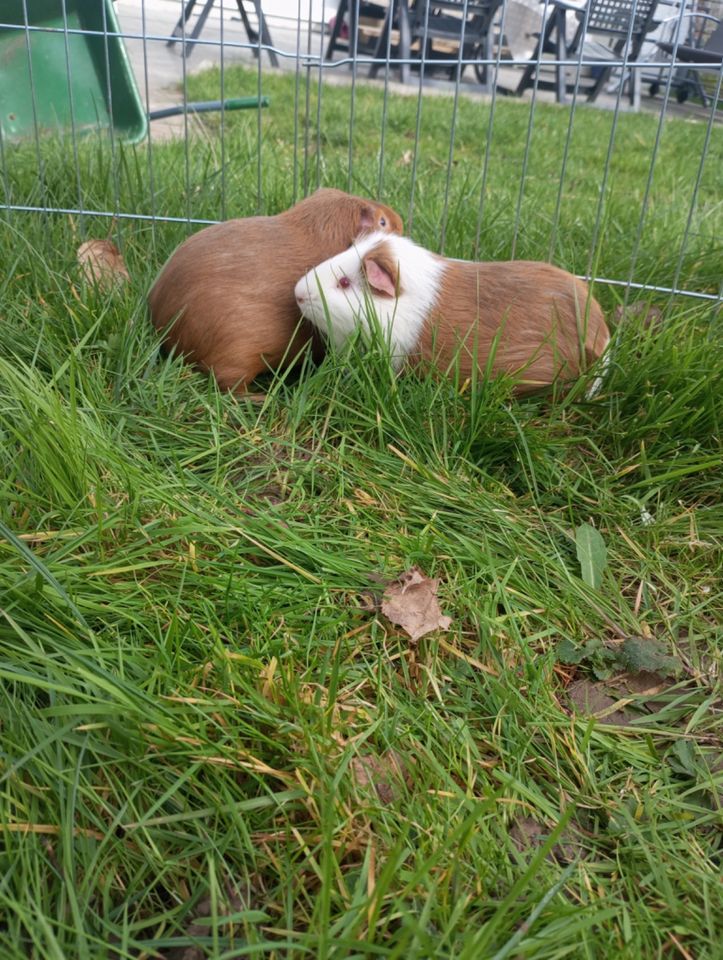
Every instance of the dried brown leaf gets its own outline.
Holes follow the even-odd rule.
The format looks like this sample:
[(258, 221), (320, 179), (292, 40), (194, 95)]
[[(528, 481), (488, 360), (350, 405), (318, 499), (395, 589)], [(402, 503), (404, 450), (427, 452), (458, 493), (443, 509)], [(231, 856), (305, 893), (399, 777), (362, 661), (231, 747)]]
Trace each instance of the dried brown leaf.
[(380, 608), (380, 602), (377, 594), (370, 590), (365, 590), (360, 593), (358, 597), (359, 607), (362, 611), (370, 613), (378, 613)]
[[(530, 817), (520, 815), (508, 831), (511, 840), (516, 848), (523, 853), (533, 848), (542, 846), (551, 831), (540, 825)], [(582, 845), (569, 829), (565, 829), (558, 842), (554, 844), (547, 856), (548, 860), (564, 863), (571, 862), (584, 853)]]
[[(626, 699), (632, 701), (631, 706), (639, 716), (656, 713), (665, 709), (670, 703), (672, 697), (679, 696), (682, 692), (679, 688), (676, 694), (674, 681), (662, 680), (658, 674), (642, 671), (634, 673), (628, 672), (619, 674), (605, 681), (605, 687), (611, 697), (619, 701)], [(685, 723), (682, 718), (677, 722)]]
[(418, 568), (414, 567), (404, 573), (386, 588), (381, 606), (382, 614), (394, 624), (402, 628), (414, 642), (436, 629), (447, 630), (452, 622), (450, 617), (442, 615), (437, 599), (437, 590), (440, 580), (425, 577)]
[[(605, 688), (604, 682), (596, 683), (582, 678), (570, 684), (566, 691), (575, 711), (587, 715), (595, 715), (601, 723), (624, 726), (629, 724), (634, 717), (632, 713), (624, 708), (624, 701), (610, 696), (604, 692)], [(622, 703), (620, 707), (615, 707), (618, 703)]]
[(110, 290), (123, 284), (128, 281), (130, 277), (121, 253), (113, 242), (109, 240), (93, 239), (83, 243), (77, 250), (77, 258), (84, 276), (89, 283), (94, 283), (104, 290)]
[(379, 756), (370, 754), (360, 755), (352, 759), (350, 766), (350, 770), (353, 780), (359, 788), (373, 788), (382, 803), (386, 805), (391, 803), (398, 796), (399, 788), (402, 783), (411, 784), (411, 778), (399, 754), (394, 750), (389, 750)]
[(639, 321), (644, 328), (661, 326), (663, 322), (663, 312), (658, 306), (640, 301), (628, 305), (624, 308), (621, 304), (615, 308), (614, 315), (614, 320), (617, 325), (628, 320), (634, 320)]
[(666, 679), (662, 681), (658, 674), (647, 671), (640, 671), (635, 673), (625, 672), (606, 682), (612, 693), (622, 697), (632, 695), (638, 697), (655, 697), (669, 688), (670, 684)]

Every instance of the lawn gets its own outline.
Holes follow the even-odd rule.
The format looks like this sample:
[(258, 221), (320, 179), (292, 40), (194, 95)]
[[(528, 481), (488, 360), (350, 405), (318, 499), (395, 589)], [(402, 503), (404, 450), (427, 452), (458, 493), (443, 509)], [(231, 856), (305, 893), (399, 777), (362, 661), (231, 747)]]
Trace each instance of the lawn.
[[(0, 220), (0, 697), (0, 941), (3, 957), (16, 958), (490, 958), (717, 958), (721, 940), (721, 452), (722, 327), (713, 302), (631, 293), (636, 309), (617, 316), (613, 364), (601, 394), (587, 401), (583, 381), (565, 396), (512, 400), (507, 382), (455, 385), (430, 378), (394, 378), (381, 350), (328, 357), (320, 367), (261, 382), (264, 401), (222, 396), (207, 378), (161, 354), (145, 314), (144, 293), (187, 225), (14, 212)], [(488, 105), (460, 101), (450, 161), (451, 99), (388, 98), (384, 125), (382, 90), (356, 89), (350, 153), (350, 89), (324, 87), (320, 108), (313, 76), (299, 84), (300, 123), (294, 126), (295, 77), (263, 76), (269, 111), (225, 117), (222, 149), (216, 116), (195, 133), (188, 159), (177, 142), (128, 149), (95, 140), (4, 146), (3, 194), (15, 203), (204, 218), (279, 211), (317, 181), (381, 196), (404, 214), (418, 240), (456, 256), (551, 258), (581, 273), (592, 262), (601, 276), (716, 293), (720, 279), (720, 128), (713, 129), (701, 172), (706, 125), (669, 121), (662, 132), (642, 221), (641, 212), (657, 130), (655, 117), (619, 116), (607, 179), (602, 179), (613, 120), (600, 110), (577, 110), (560, 187), (570, 113), (538, 105), (525, 167), (529, 105), (499, 101), (491, 125)], [(412, 567), (435, 581), (447, 627), (413, 639), (385, 615), (384, 593)], [(111, 231), (123, 250), (132, 280), (112, 293), (83, 282), (74, 259), (80, 241)], [(254, 72), (228, 70), (225, 94), (254, 92)], [(625, 291), (601, 284), (595, 290), (613, 318)], [(217, 94), (218, 73), (191, 80), (193, 98)]]

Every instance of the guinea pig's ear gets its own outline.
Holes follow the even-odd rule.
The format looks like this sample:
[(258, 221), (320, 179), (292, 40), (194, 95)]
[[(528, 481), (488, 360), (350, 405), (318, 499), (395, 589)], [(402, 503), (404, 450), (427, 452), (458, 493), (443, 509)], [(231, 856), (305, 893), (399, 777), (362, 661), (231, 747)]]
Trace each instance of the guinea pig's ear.
[(379, 295), (393, 298), (397, 297), (397, 274), (393, 262), (381, 256), (372, 254), (364, 258), (363, 264), (367, 282), (372, 291)]
[(360, 210), (359, 230), (370, 230), (376, 227), (375, 210), (373, 206), (369, 204), (363, 204)]

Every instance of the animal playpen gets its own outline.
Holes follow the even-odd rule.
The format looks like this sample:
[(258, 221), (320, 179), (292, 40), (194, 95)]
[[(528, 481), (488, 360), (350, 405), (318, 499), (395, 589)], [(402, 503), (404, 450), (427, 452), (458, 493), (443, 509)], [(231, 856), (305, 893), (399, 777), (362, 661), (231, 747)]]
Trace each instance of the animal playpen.
[[(710, 48), (721, 7), (715, 2), (657, 3), (653, 0), (443, 0), (315, 1), (133, 0), (88, 4), (73, 0), (12, 0), (1, 5), (0, 207), (6, 220), (31, 215), (75, 217), (87, 235), (99, 218), (111, 219), (122, 241), (130, 222), (205, 224), (237, 213), (239, 184), (229, 193), (229, 172), (237, 161), (230, 111), (240, 106), (258, 108), (244, 126), (243, 212), (273, 212), (323, 183), (392, 198), (406, 216), (411, 235), (456, 256), (528, 255), (564, 259), (568, 233), (576, 230), (588, 257), (564, 264), (600, 283), (635, 290), (721, 301), (720, 281), (688, 269), (692, 261), (714, 263), (720, 234), (719, 204), (710, 196), (721, 168), (721, 56)], [(671, 114), (691, 123), (690, 153), (684, 158), (687, 217), (669, 237), (668, 282), (651, 282), (643, 257), (650, 222), (663, 229), (665, 198), (655, 191)], [(609, 267), (604, 256), (616, 162), (625, 166), (629, 141), (644, 138), (646, 154), (634, 156), (636, 187), (625, 201), (629, 216), (624, 225), (626, 256)], [(582, 200), (586, 211), (575, 211), (575, 154), (589, 147), (577, 133), (582, 113), (604, 109), (606, 129), (584, 171), (598, 186)], [(268, 186), (266, 171), (277, 150), (267, 136), (267, 123), (284, 115), (293, 147), (286, 190)], [(445, 152), (425, 159), (425, 119), (431, 103), (442, 99)], [(86, 190), (88, 144), (96, 136), (97, 149), (109, 157), (105, 193)], [(173, 203), (162, 188), (158, 162), (170, 139), (184, 147), (171, 163), (182, 170)], [(198, 67), (212, 70), (218, 97), (199, 103), (192, 92)], [(507, 155), (511, 146), (494, 138), (500, 115), (512, 112), (515, 122), (513, 162)], [(406, 104), (405, 151), (390, 156), (399, 103)], [(373, 144), (358, 143), (358, 120), (362, 103), (378, 134)], [(505, 211), (495, 207), (495, 172), (508, 189)], [(557, 151), (553, 172), (537, 163), (546, 142)], [(265, 111), (268, 84), (278, 76), (287, 83)], [(181, 116), (170, 135), (155, 120), (174, 113)], [(134, 191), (124, 187), (131, 155), (138, 171)], [(535, 244), (525, 244), (525, 229), (537, 216)], [(541, 190), (550, 201), (541, 220), (535, 207)], [(197, 182), (197, 156), (208, 153), (202, 182)], [(326, 91), (345, 89), (343, 109)], [(247, 70), (229, 81), (229, 67), (241, 63)], [(216, 111), (206, 127), (197, 118), (203, 110)], [(50, 140), (62, 143), (61, 153), (47, 154)], [(434, 202), (421, 212), (421, 199), (434, 192)], [(331, 141), (336, 143), (335, 163), (328, 163)], [(215, 166), (209, 192), (208, 162)], [(498, 239), (490, 245), (491, 219)], [(634, 131), (638, 116), (645, 134)]]
[[(324, 0), (0, 0), (0, 956), (12, 960), (263, 957), (381, 958), (716, 958), (721, 945), (720, 475), (722, 71), (715, 55), (718, 6), (601, 2), (445, 0), (333, 4)], [(512, 399), (512, 382), (395, 374), (383, 350), (349, 352), (262, 379), (247, 396), (229, 395), (178, 357), (163, 357), (144, 302), (154, 276), (179, 241), (207, 222), (283, 210), (321, 184), (379, 198), (402, 214), (413, 239), (456, 258), (548, 260), (596, 280), (595, 292), (616, 337), (601, 392), (588, 398), (600, 367), (550, 396)], [(129, 279), (109, 287), (83, 275), (77, 251), (105, 236), (121, 248)]]

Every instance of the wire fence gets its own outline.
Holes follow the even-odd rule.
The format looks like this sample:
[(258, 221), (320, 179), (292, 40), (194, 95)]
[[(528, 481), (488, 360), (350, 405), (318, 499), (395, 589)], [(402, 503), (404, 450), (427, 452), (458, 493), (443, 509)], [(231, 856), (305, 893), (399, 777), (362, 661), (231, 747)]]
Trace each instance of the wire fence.
[[(91, 4), (78, 0), (5, 0), (0, 6), (0, 208), (5, 218), (34, 215), (108, 219), (116, 223), (206, 225), (236, 214), (238, 183), (232, 175), (242, 137), (245, 193), (252, 192), (254, 212), (273, 213), (324, 183), (393, 200), (406, 218), (407, 231), (443, 252), (471, 257), (490, 253), (489, 223), (497, 218), (506, 242), (494, 249), (513, 258), (530, 253), (526, 235), (531, 216), (538, 225), (533, 253), (559, 259), (569, 231), (578, 227), (568, 194), (581, 166), (597, 186), (585, 197), (584, 224), (577, 241), (587, 248), (587, 262), (574, 264), (581, 276), (624, 288), (721, 301), (721, 215), (721, 92), (723, 69), (714, 54), (719, 2), (656, 3), (649, 0), (581, 0), (576, 6), (551, 0), (384, 0), (371, 4), (350, 0), (238, 0), (122, 0)], [(671, 160), (665, 150), (672, 115), (690, 123), (690, 149), (675, 200), (682, 213), (670, 237), (665, 282), (651, 282), (644, 255), (651, 219), (660, 230), (658, 175)], [(603, 249), (620, 157), (635, 134), (638, 117), (646, 150), (636, 152), (633, 188), (628, 170), (624, 252), (608, 272)], [(577, 129), (588, 110), (605, 116), (593, 160)], [(218, 96), (202, 104), (193, 92), (201, 73), (210, 71)], [(288, 186), (280, 192), (273, 164), (284, 149), (291, 151)], [(443, 103), (443, 122), (437, 105), (433, 167), (429, 165), (427, 116), (433, 102)], [(287, 123), (284, 143), (269, 141), (269, 124), (282, 114)], [(399, 104), (405, 111), (403, 183), (399, 184)], [(547, 143), (556, 159), (541, 185), (539, 158)], [(513, 118), (514, 164), (499, 124)], [(374, 125), (374, 144), (359, 143), (362, 116)], [(284, 89), (266, 108), (268, 83), (283, 76)], [(503, 217), (495, 206), (495, 186), (504, 182), (507, 207)], [(107, 171), (103, 191), (90, 181), (90, 167)], [(252, 105), (256, 113), (245, 115), (240, 135), (236, 110)], [(213, 160), (212, 191), (207, 165), (199, 172), (199, 155)], [(237, 65), (245, 66), (243, 99), (238, 92)], [(708, 260), (704, 278), (688, 264)], [(171, 202), (167, 178), (171, 166), (176, 192)], [(681, 59), (701, 50), (709, 61)], [(544, 214), (533, 208), (544, 190)], [(342, 112), (335, 90), (345, 89)], [(211, 125), (198, 120), (213, 110)]]

